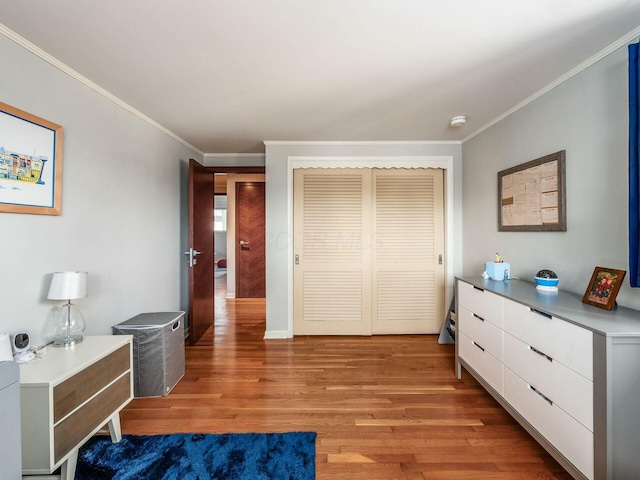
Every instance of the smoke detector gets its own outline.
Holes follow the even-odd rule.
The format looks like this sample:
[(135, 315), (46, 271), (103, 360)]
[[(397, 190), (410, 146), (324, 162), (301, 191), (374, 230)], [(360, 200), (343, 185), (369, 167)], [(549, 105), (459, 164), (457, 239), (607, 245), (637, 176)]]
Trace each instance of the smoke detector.
[(455, 116), (451, 118), (450, 123), (451, 127), (460, 127), (465, 125), (467, 120), (467, 117), (463, 115), (459, 116)]

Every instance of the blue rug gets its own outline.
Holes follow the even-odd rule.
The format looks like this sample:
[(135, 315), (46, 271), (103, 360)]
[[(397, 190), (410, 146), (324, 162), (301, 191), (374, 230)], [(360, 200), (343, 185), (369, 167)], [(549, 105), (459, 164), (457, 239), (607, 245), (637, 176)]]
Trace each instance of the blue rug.
[(315, 433), (307, 432), (289, 433), (247, 434), (180, 434), (145, 436), (124, 435), (120, 443), (112, 443), (109, 436), (97, 436), (92, 438), (80, 449), (75, 480), (261, 480), (315, 480)]

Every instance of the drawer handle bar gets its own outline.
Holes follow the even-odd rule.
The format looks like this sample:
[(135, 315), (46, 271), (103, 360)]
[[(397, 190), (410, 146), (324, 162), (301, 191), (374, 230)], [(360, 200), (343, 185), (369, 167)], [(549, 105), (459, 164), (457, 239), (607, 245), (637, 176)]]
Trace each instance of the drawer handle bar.
[(553, 362), (553, 358), (550, 356), (542, 352), (531, 346), (528, 346), (530, 350), (539, 355), (547, 359), (548, 361)]
[(472, 341), (473, 344), (482, 351), (484, 352), (486, 350), (475, 342), (473, 341)]
[(473, 316), (483, 322), (485, 321), (484, 318), (483, 318), (478, 315), (474, 313)]
[(547, 313), (531, 307), (529, 307), (529, 310), (532, 312), (545, 317), (549, 319), (552, 319), (552, 315), (551, 315)]
[(539, 391), (534, 387), (532, 385), (528, 385), (528, 386), (532, 391), (538, 395), (552, 406), (553, 406), (553, 402), (547, 397)]
[(476, 290), (479, 290), (480, 292), (484, 292), (484, 288), (483, 290), (482, 288), (475, 286), (472, 287)]

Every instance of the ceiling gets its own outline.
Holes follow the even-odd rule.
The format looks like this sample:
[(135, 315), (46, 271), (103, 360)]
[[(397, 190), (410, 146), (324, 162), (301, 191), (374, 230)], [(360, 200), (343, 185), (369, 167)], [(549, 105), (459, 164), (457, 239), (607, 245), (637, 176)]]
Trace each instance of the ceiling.
[[(316, 141), (461, 141), (640, 26), (640, 0), (272, 0), (19, 0), (0, 0), (0, 22), (10, 29), (204, 153), (239, 153), (264, 152), (263, 140)], [(453, 115), (467, 115), (467, 125), (453, 129), (448, 122)]]

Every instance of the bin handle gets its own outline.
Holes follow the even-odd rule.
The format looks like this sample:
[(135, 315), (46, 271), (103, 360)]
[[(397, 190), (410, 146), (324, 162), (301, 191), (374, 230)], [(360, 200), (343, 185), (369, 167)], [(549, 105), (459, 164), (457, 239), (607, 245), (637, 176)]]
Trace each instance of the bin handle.
[(180, 320), (178, 320), (172, 327), (172, 331), (173, 331), (177, 330), (180, 326)]

